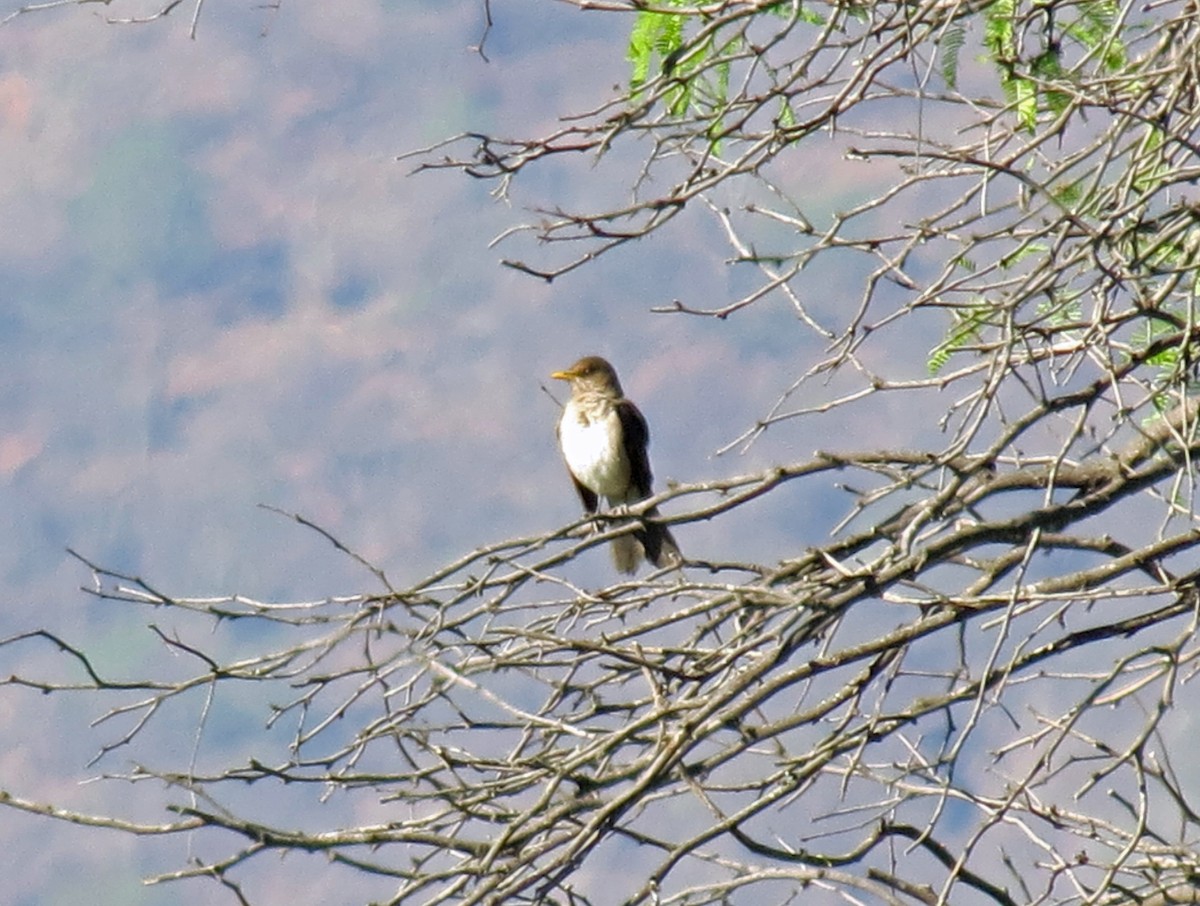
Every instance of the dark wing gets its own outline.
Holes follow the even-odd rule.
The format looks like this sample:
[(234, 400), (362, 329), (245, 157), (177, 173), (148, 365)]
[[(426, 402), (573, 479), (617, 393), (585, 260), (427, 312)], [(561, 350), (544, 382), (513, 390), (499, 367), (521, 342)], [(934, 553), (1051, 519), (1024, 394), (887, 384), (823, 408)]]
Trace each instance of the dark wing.
[(616, 409), (622, 429), (622, 433), (625, 450), (631, 469), (631, 483), (641, 499), (651, 495), (652, 477), (648, 456), (649, 433), (646, 421), (634, 403), (625, 398), (616, 403)]
[[(595, 513), (597, 510), (598, 499), (597, 495), (588, 488), (578, 481), (568, 464), (567, 466), (568, 472), (579, 496), (586, 513)], [(561, 432), (561, 426), (556, 424), (556, 438), (560, 438)], [(558, 441), (561, 449), (561, 440)]]
[(568, 467), (568, 471), (571, 475), (572, 481), (578, 493), (586, 513), (596, 513), (598, 500), (597, 495), (577, 480)]

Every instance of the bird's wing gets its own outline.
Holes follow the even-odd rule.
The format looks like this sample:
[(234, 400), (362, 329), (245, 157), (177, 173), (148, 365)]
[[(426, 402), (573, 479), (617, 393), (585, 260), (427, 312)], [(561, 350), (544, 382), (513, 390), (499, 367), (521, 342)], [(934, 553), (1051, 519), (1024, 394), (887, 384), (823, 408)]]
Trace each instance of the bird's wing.
[(651, 496), (652, 476), (648, 456), (649, 433), (647, 423), (635, 404), (627, 399), (622, 399), (615, 406), (621, 426), (625, 450), (630, 466), (630, 482), (641, 498)]
[(598, 499), (597, 495), (579, 481), (570, 470), (568, 466), (568, 471), (571, 476), (574, 485), (578, 493), (586, 513), (595, 513), (597, 509)]

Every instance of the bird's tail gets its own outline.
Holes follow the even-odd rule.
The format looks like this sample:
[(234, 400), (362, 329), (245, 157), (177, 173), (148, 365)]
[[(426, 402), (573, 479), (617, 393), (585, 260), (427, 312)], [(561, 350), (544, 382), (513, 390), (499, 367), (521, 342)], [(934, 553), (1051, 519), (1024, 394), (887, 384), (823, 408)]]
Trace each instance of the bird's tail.
[(635, 573), (642, 559), (644, 547), (637, 533), (631, 533), (614, 538), (611, 543), (612, 554), (615, 567), (618, 572), (631, 575)]
[[(658, 568), (679, 567), (683, 562), (683, 557), (673, 536), (667, 527), (657, 522), (643, 522), (639, 518), (637, 530), (613, 539), (611, 543), (614, 565), (619, 572), (631, 575), (636, 572), (643, 558)], [(659, 511), (655, 507), (645, 514), (650, 520), (659, 518)]]
[[(643, 530), (631, 536), (640, 541), (646, 559), (658, 568), (676, 567), (682, 564), (683, 558), (678, 546), (669, 529), (660, 523), (643, 523)], [(645, 515), (655, 519), (660, 515), (655, 507)]]

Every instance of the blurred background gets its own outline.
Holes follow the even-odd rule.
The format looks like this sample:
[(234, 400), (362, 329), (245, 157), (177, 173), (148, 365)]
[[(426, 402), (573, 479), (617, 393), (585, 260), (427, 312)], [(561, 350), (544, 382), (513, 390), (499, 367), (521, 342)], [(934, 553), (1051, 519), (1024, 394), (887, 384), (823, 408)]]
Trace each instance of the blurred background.
[[(552, 529), (577, 518), (578, 506), (555, 447), (551, 372), (590, 352), (608, 356), (650, 422), (657, 484), (737, 474), (851, 443), (844, 420), (774, 426), (747, 453), (714, 454), (756, 422), (823, 349), (783, 300), (768, 300), (725, 320), (650, 312), (677, 299), (698, 308), (728, 304), (749, 286), (726, 262), (730, 249), (707, 217), (688, 211), (652, 242), (632, 244), (551, 284), (499, 265), (501, 256), (551, 264), (559, 253), (521, 235), (490, 248), (495, 236), (549, 207), (622, 197), (635, 156), (553, 161), (522, 175), (502, 200), (492, 184), (446, 170), (411, 174), (417, 162), (395, 157), (469, 129), (513, 138), (552, 131), (560, 114), (598, 107), (627, 79), (627, 18), (583, 14), (562, 3), (494, 0), (485, 58), (475, 49), (486, 27), (482, 0), (341, 0), (337, 3), (205, 4), (192, 40), (189, 4), (150, 24), (110, 24), (104, 17), (152, 14), (157, 3), (71, 6), (12, 16), (0, 30), (0, 474), (3, 592), (0, 638), (43, 627), (88, 650), (112, 677), (132, 676), (155, 643), (145, 624), (171, 632), (173, 615), (133, 611), (85, 594), (91, 574), (66, 548), (180, 597), (237, 593), (272, 601), (378, 590), (374, 577), (315, 533), (256, 505), (267, 504), (308, 517), (404, 585), (483, 543)], [(141, 877), (184, 864), (191, 842), (181, 838), (149, 841), (0, 812), (6, 904), (227, 902), (230, 895), (213, 883), (143, 887)], [(122, 748), (92, 767), (87, 762), (123, 728), (88, 726), (97, 704), (10, 686), (0, 693), (0, 789), (28, 798), (164, 822), (161, 791), (87, 780), (131, 765)], [(717, 520), (676, 530), (691, 557), (771, 561), (813, 542), (813, 510), (845, 502), (811, 499), (797, 486)], [(826, 211), (871, 190), (863, 168), (831, 158), (797, 163), (792, 177)], [(72, 677), (70, 665), (44, 640), (0, 647), (0, 676)], [(819, 314), (858, 298), (854, 274), (820, 273), (807, 300)], [(911, 423), (884, 400), (853, 446), (885, 438), (901, 445)], [(196, 714), (154, 737), (165, 759), (193, 749)], [(280, 868), (307, 903), (342, 899), (318, 886)], [(589, 552), (579, 568), (599, 584), (611, 578), (605, 550)], [(261, 727), (264, 713), (246, 707), (247, 726)], [(0, 19), (20, 8), (4, 0)]]

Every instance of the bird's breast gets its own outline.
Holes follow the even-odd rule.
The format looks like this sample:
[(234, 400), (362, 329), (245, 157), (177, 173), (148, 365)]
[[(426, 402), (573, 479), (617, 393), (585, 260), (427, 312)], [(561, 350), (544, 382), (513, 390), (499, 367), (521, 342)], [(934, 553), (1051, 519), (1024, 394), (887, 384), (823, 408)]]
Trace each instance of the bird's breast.
[(624, 503), (629, 490), (630, 480), (630, 467), (624, 448), (620, 421), (615, 411), (611, 409), (598, 418), (586, 418), (569, 405), (562, 417), (559, 428), (559, 438), (564, 458), (570, 471), (579, 482), (592, 491), (609, 499), (610, 503)]

